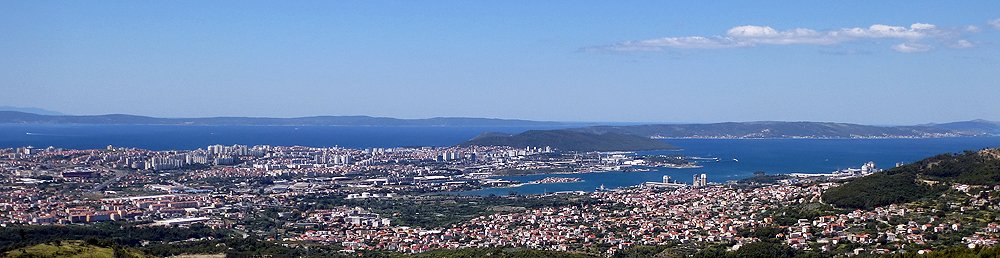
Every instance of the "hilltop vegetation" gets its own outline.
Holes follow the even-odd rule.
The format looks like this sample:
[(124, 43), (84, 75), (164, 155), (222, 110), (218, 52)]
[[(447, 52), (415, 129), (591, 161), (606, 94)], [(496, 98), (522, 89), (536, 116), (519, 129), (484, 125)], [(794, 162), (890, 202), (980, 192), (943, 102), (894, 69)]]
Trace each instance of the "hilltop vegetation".
[(890, 204), (911, 202), (938, 194), (948, 188), (941, 186), (933, 186), (919, 182), (915, 174), (896, 174), (879, 173), (856, 179), (838, 187), (827, 190), (823, 195), (823, 201), (842, 208), (869, 209)]
[(1000, 185), (1000, 149), (990, 149), (977, 152), (968, 151), (956, 154), (942, 154), (913, 163), (864, 177), (855, 179), (838, 187), (830, 189), (824, 193), (823, 198), (825, 202), (844, 208), (851, 208), (870, 209), (878, 206), (915, 201), (921, 199), (935, 196), (946, 190), (948, 184), (953, 183), (976, 185)]
[(63, 240), (80, 240), (92, 238), (108, 240), (118, 244), (131, 246), (139, 245), (141, 240), (170, 242), (194, 238), (221, 238), (224, 234), (202, 226), (187, 228), (139, 227), (124, 224), (112, 223), (103, 223), (94, 225), (45, 225), (41, 226), (19, 225), (0, 227), (0, 252), (31, 245)]
[[(227, 230), (210, 228), (199, 223), (186, 228), (180, 227), (145, 227), (119, 222), (107, 222), (88, 225), (10, 225), (6, 227), (0, 227), (0, 253), (13, 254), (22, 257), (64, 257), (69, 255), (42, 255), (58, 243), (81, 241), (86, 245), (107, 248), (113, 251), (120, 249), (130, 253), (140, 253), (154, 257), (160, 257), (183, 254), (217, 254), (222, 253), (238, 257), (245, 257), (249, 255), (269, 255), (279, 257), (290, 257), (303, 256), (301, 251), (251, 237), (247, 238), (236, 236)], [(104, 249), (93, 249), (102, 253)]]
[(517, 148), (550, 146), (557, 149), (567, 151), (631, 151), (675, 149), (675, 147), (662, 141), (641, 136), (615, 133), (592, 133), (567, 130), (531, 130), (515, 135), (492, 133), (487, 133), (461, 144), (461, 146), (509, 146)]
[(4, 253), (4, 257), (17, 258), (26, 257), (59, 257), (82, 258), (101, 258), (152, 257), (146, 255), (139, 251), (130, 248), (126, 248), (115, 245), (103, 245), (97, 241), (58, 241), (21, 248)]

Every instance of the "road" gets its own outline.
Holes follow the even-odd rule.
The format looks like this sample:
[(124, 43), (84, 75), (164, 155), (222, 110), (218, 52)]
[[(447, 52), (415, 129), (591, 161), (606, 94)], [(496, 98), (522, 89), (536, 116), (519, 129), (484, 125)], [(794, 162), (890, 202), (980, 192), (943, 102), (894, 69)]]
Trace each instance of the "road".
[(95, 186), (91, 191), (92, 192), (96, 193), (101, 191), (105, 188), (112, 183), (117, 182), (123, 177), (127, 175), (131, 171), (118, 169), (114, 169), (107, 167), (102, 167), (100, 168), (107, 170), (115, 172), (115, 175), (111, 178)]

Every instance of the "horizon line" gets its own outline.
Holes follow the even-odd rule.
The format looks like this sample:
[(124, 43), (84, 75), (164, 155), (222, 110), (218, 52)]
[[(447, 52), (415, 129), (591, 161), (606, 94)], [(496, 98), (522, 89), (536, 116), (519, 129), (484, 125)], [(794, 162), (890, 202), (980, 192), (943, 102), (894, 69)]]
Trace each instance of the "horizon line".
[(228, 115), (214, 116), (182, 117), (175, 117), (142, 115), (122, 113), (88, 114), (71, 114), (37, 108), (5, 106), (8, 107), (30, 109), (37, 109), (57, 113), (59, 114), (42, 114), (17, 110), (0, 110), (0, 112), (12, 112), (42, 116), (59, 117), (80, 117), (113, 116), (117, 115), (164, 119), (203, 119), (226, 118), (274, 119), (293, 119), (327, 117), (357, 117), (408, 120), (449, 119), (477, 119), (500, 120), (547, 123), (578, 124), (601, 124), (634, 125), (671, 124), (677, 125), (692, 124), (746, 123), (757, 123), (772, 122), (795, 123), (803, 122), (808, 123), (832, 123), (877, 126), (914, 126), (961, 122), (1000, 122), (981, 118), (965, 120), (953, 120), (949, 122), (930, 122), (910, 124), (877, 124), (831, 121), (803, 120), (754, 120), (732, 121), (694, 122), (689, 121), (685, 122), (643, 121), (577, 121), (555, 120), (536, 120), (520, 118), (481, 117), (471, 116), (438, 116), (415, 118), (407, 118), (387, 116), (369, 115), (323, 115), (289, 116), (285, 117), (275, 116), (232, 116)]

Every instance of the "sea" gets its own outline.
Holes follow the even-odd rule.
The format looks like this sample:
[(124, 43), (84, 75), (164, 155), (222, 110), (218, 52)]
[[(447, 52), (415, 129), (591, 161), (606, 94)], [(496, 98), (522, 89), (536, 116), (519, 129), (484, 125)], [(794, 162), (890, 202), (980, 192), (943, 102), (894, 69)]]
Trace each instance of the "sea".
[[(891, 168), (898, 162), (906, 163), (943, 153), (950, 153), (1000, 146), (1000, 137), (970, 137), (965, 138), (897, 139), (664, 139), (670, 144), (678, 146), (680, 150), (643, 152), (639, 154), (661, 154), (718, 159), (698, 160), (700, 168), (678, 169), (660, 168), (647, 172), (602, 172), (571, 174), (546, 174), (523, 176), (499, 177), (505, 179), (526, 182), (552, 176), (581, 178), (580, 182), (552, 184), (534, 184), (511, 188), (493, 188), (453, 193), (471, 195), (537, 194), (565, 191), (593, 191), (602, 186), (607, 189), (631, 186), (650, 181), (661, 181), (663, 176), (668, 175), (675, 180), (689, 183), (695, 174), (706, 174), (710, 182), (723, 182), (750, 177), (758, 170), (770, 174), (799, 172), (818, 173), (858, 167), (872, 160), (879, 168)], [(280, 145), (292, 145), (320, 147), (376, 148), (426, 146), (451, 146), (472, 138), (484, 132), (516, 133), (534, 129), (559, 129), (567, 126), (522, 127), (402, 127), (356, 126), (206, 126), (126, 125), (28, 125), (6, 124), (0, 126), (0, 148), (12, 148), (28, 146), (72, 148), (76, 149), (103, 148), (109, 145), (157, 150), (181, 150), (203, 148), (211, 144)]]
[(524, 127), (462, 127), (444, 126), (436, 127), (406, 126), (207, 126), (185, 125), (36, 125), (0, 124), (0, 148), (11, 148), (29, 146), (42, 148), (50, 146), (79, 149), (96, 148), (104, 148), (109, 145), (120, 147), (130, 147), (154, 150), (191, 150), (215, 144), (231, 145), (232, 144), (290, 146), (366, 148), (409, 147), (414, 146), (449, 146), (468, 140), (484, 132), (516, 133), (534, 129), (554, 129), (565, 128), (572, 125)]
[(678, 182), (691, 183), (694, 175), (706, 173), (708, 181), (720, 183), (751, 177), (758, 170), (768, 174), (801, 173), (823, 173), (850, 168), (859, 168), (865, 163), (872, 161), (880, 168), (892, 168), (897, 163), (909, 163), (942, 153), (952, 153), (1000, 146), (1000, 137), (965, 137), (959, 138), (902, 139), (670, 139), (664, 140), (682, 149), (673, 151), (640, 152), (639, 154), (663, 154), (702, 158), (718, 158), (717, 162), (713, 160), (695, 160), (702, 168), (657, 168), (648, 172), (600, 172), (569, 174), (546, 174), (523, 176), (506, 176), (498, 178), (523, 182), (528, 182), (548, 177), (570, 177), (583, 179), (579, 182), (551, 184), (531, 184), (510, 188), (493, 188), (453, 193), (464, 195), (540, 194), (567, 191), (594, 191), (602, 186), (606, 189), (634, 186), (647, 182), (661, 182), (664, 175)]

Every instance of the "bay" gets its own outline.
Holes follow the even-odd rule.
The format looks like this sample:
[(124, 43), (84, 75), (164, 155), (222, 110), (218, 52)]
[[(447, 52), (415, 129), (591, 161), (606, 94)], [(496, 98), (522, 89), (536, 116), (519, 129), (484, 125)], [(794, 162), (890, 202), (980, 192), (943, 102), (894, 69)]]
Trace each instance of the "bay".
[(816, 173), (859, 167), (864, 163), (872, 161), (881, 168), (891, 168), (898, 162), (908, 163), (939, 154), (975, 150), (992, 147), (1000, 147), (1000, 137), (972, 137), (966, 138), (898, 139), (671, 139), (666, 141), (683, 149), (674, 151), (643, 152), (639, 154), (659, 154), (682, 155), (690, 157), (719, 157), (719, 162), (709, 161), (698, 162), (704, 167), (685, 169), (659, 168), (649, 172), (600, 172), (573, 174), (543, 174), (524, 176), (505, 176), (496, 178), (527, 182), (549, 177), (570, 177), (581, 178), (581, 182), (551, 184), (532, 184), (509, 188), (492, 188), (455, 193), (466, 195), (540, 194), (562, 191), (593, 191), (602, 185), (609, 189), (638, 185), (650, 181), (660, 182), (665, 174), (678, 182), (690, 183), (695, 174), (707, 174), (708, 181), (721, 183), (751, 177), (755, 171), (764, 171), (769, 174), (801, 172)]
[(156, 150), (187, 150), (206, 147), (213, 144), (234, 145), (232, 144), (326, 147), (338, 146), (352, 148), (394, 147), (415, 146), (451, 146), (472, 138), (484, 132), (520, 133), (526, 130), (545, 129), (557, 129), (572, 126), (502, 127), (471, 127), (443, 126), (437, 127), (411, 126), (204, 126), (182, 125), (36, 125), (0, 124), (0, 148), (12, 148), (28, 146), (41, 147), (55, 146), (63, 148), (84, 149), (103, 148), (109, 145)]
[[(546, 174), (500, 178), (525, 182), (553, 176), (582, 178), (582, 182), (556, 184), (537, 184), (511, 188), (493, 188), (458, 193), (480, 195), (503, 195), (512, 192), (523, 194), (536, 194), (560, 191), (592, 191), (602, 185), (609, 189), (636, 185), (649, 181), (661, 181), (665, 174), (680, 182), (690, 183), (693, 175), (705, 173), (711, 182), (723, 182), (750, 177), (756, 170), (769, 173), (826, 172), (858, 166), (872, 160), (881, 168), (891, 167), (897, 162), (912, 162), (938, 154), (1000, 146), (1000, 137), (974, 138), (887, 139), (671, 139), (663, 140), (683, 149), (674, 151), (644, 152), (640, 154), (661, 154), (719, 158), (719, 162), (701, 162), (702, 168), (686, 169), (660, 168), (650, 172), (600, 172), (565, 175), (561, 174)], [(108, 145), (158, 150), (194, 149), (213, 144), (278, 145), (294, 145), (319, 147), (339, 146), (353, 148), (424, 146), (451, 146), (486, 132), (520, 133), (526, 130), (566, 128), (570, 126), (528, 127), (389, 127), (367, 126), (212, 126), (120, 125), (26, 125), (0, 124), (0, 148), (13, 148), (26, 146), (45, 147), (51, 146), (79, 149), (102, 148)]]

